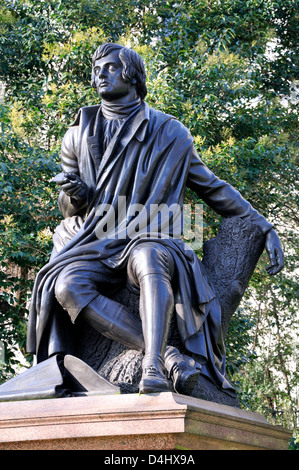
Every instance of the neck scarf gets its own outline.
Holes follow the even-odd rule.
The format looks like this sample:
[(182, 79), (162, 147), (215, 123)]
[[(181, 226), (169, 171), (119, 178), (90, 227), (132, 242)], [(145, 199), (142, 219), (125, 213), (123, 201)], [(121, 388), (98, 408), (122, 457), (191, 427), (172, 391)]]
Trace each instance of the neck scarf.
[(103, 151), (105, 152), (109, 144), (115, 133), (125, 120), (126, 119), (105, 119), (105, 117), (102, 121), (103, 131)]
[(137, 110), (141, 105), (141, 99), (138, 97), (137, 99), (129, 103), (122, 104), (109, 102), (102, 100), (102, 111), (104, 118), (109, 120), (114, 119), (123, 119), (127, 117), (133, 112)]

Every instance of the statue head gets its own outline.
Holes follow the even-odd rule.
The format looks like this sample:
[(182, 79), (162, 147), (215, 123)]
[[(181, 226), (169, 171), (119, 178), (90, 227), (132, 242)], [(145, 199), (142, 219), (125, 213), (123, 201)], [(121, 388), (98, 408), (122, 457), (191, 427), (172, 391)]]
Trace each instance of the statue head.
[(92, 65), (91, 84), (95, 89), (95, 76), (94, 69), (96, 61), (97, 61), (108, 55), (114, 51), (118, 51), (118, 56), (123, 66), (122, 75), (123, 80), (126, 82), (135, 83), (137, 94), (143, 100), (147, 93), (146, 80), (146, 75), (144, 63), (139, 54), (133, 50), (115, 43), (107, 43), (98, 47), (93, 56), (92, 61)]

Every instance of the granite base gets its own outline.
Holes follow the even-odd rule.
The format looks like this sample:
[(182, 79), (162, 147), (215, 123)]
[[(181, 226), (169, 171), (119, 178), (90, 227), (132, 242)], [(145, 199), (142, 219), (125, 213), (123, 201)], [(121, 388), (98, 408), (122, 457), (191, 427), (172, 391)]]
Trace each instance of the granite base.
[(232, 407), (185, 396), (169, 392), (160, 394), (146, 395), (131, 394), (125, 395), (95, 396), (60, 398), (0, 403), (0, 450), (172, 450), (177, 449), (202, 450), (287, 450), (291, 432), (283, 428), (269, 424), (262, 415)]

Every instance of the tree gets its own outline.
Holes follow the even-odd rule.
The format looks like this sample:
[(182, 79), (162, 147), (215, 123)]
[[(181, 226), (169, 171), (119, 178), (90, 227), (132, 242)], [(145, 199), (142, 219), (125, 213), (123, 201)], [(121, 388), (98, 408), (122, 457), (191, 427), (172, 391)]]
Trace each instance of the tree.
[[(47, 182), (57, 169), (60, 140), (80, 106), (97, 103), (97, 96), (90, 86), (90, 58), (98, 44), (105, 41), (117, 41), (133, 47), (144, 57), (148, 72), (148, 103), (179, 118), (191, 131), (203, 159), (215, 173), (235, 186), (279, 231), (286, 253), (286, 269), (277, 277), (269, 280), (265, 273), (266, 257), (262, 257), (251, 283), (248, 296), (232, 322), (227, 343), (229, 373), (238, 384), (244, 405), (256, 409), (291, 410), (295, 407), (298, 371), (291, 369), (296, 358), (297, 302), (293, 268), (297, 251), (296, 229), (298, 220), (296, 212), (297, 182), (297, 83), (298, 0), (234, 0), (148, 1), (81, 0), (75, 3), (70, 1), (2, 0), (0, 4), (0, 79), (5, 85), (5, 97), (1, 117), (2, 124), (0, 193), (1, 203), (0, 225), (2, 241), (0, 255), (2, 265), (0, 280), (3, 301), (11, 306), (9, 312), (2, 308), (1, 338), (6, 346), (8, 365), (12, 364), (14, 353), (10, 346), (15, 342), (23, 348), (25, 334), (27, 298), (35, 271), (44, 264), (51, 250), (51, 234), (60, 216), (56, 207), (56, 189)], [(204, 240), (216, 234), (221, 218), (204, 206)], [(185, 200), (199, 202), (189, 190)], [(8, 274), (11, 266), (17, 267), (15, 274)]]

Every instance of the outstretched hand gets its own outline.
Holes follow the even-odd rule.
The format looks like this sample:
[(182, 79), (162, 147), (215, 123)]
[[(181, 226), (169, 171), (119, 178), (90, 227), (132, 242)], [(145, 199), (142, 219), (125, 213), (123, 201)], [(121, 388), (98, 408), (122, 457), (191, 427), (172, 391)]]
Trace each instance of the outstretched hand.
[(269, 256), (270, 261), (270, 265), (266, 269), (269, 275), (274, 275), (281, 271), (284, 265), (284, 257), (282, 247), (279, 238), (274, 229), (271, 229), (266, 236), (265, 248)]
[(85, 182), (77, 175), (73, 173), (62, 173), (51, 179), (51, 181), (59, 184), (61, 188), (67, 196), (75, 199), (84, 200), (87, 196), (87, 186)]

